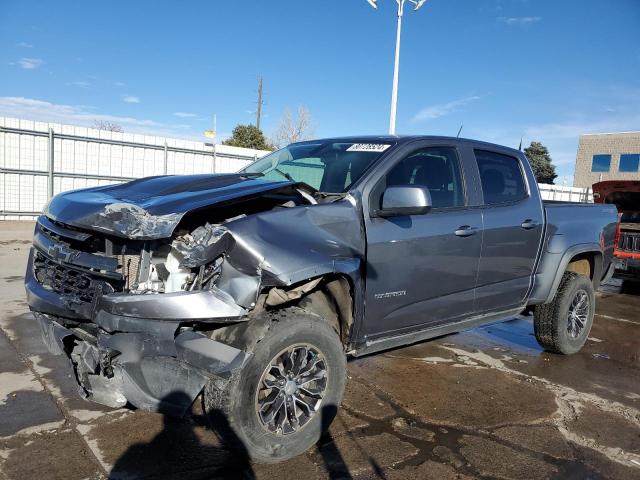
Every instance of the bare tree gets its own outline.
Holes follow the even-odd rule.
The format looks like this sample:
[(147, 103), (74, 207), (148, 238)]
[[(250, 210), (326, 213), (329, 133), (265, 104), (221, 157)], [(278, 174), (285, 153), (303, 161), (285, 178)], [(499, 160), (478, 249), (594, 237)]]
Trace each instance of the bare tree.
[(272, 142), (278, 147), (282, 147), (295, 142), (312, 139), (314, 134), (313, 125), (309, 111), (303, 106), (299, 106), (295, 115), (288, 109), (286, 109), (282, 119), (273, 137)]
[(105, 120), (101, 120), (95, 119), (92, 127), (96, 129), (101, 130), (120, 133), (124, 133), (123, 127), (117, 123)]

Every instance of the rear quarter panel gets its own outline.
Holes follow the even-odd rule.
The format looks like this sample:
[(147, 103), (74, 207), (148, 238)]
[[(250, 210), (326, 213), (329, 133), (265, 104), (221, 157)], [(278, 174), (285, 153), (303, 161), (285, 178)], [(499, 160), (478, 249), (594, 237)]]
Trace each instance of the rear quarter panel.
[(571, 259), (577, 255), (589, 252), (596, 252), (599, 256), (599, 260), (595, 267), (594, 282), (598, 283), (609, 267), (613, 255), (617, 217), (616, 207), (609, 205), (587, 204), (544, 201), (544, 205), (546, 221), (546, 232), (540, 259), (536, 271), (532, 293), (529, 300), (529, 304), (546, 303), (552, 299), (560, 279)]

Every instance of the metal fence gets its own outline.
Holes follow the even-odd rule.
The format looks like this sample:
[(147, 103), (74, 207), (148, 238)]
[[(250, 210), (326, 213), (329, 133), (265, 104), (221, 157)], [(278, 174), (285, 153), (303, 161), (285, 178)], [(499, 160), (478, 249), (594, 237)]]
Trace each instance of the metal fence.
[(567, 186), (544, 184), (538, 184), (539, 189), (543, 200), (549, 200), (573, 202), (586, 203), (593, 203), (593, 192), (591, 188), (587, 188)]
[(0, 219), (31, 219), (40, 212), (49, 198), (60, 192), (79, 188), (117, 183), (151, 175), (210, 173), (227, 173), (236, 171), (267, 153), (263, 151), (203, 143), (173, 138), (102, 131), (89, 128), (0, 117)]
[[(51, 196), (60, 192), (79, 188), (117, 183), (151, 175), (235, 172), (268, 152), (164, 137), (103, 131), (90, 128), (0, 117), (0, 219), (30, 220), (38, 214)], [(554, 185), (539, 184), (543, 199), (579, 202), (594, 202), (591, 189)]]

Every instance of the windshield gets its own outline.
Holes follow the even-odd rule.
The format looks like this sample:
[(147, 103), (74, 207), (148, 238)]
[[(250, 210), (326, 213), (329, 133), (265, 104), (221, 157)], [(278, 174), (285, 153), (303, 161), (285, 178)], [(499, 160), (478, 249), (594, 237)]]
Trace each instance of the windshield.
[(243, 173), (261, 173), (264, 179), (274, 181), (281, 181), (286, 179), (297, 182), (303, 182), (322, 192), (329, 193), (345, 193), (381, 155), (393, 145), (389, 143), (365, 143), (324, 141), (320, 141), (294, 144), (265, 156), (242, 170)]

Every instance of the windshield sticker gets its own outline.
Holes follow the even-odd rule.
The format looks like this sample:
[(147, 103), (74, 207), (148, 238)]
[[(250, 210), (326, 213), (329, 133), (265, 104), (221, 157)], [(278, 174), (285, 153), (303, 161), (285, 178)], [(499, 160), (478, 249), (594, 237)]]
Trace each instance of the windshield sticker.
[(354, 144), (345, 151), (354, 152), (383, 152), (387, 150), (391, 145), (387, 144)]

